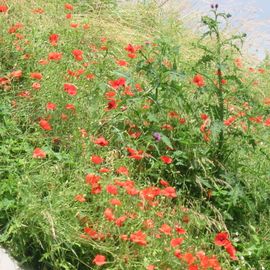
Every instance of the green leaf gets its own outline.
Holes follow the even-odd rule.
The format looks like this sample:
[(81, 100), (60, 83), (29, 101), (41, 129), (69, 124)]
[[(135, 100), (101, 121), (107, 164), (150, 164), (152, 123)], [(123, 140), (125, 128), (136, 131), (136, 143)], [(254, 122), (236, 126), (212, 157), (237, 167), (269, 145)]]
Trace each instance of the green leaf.
[(172, 144), (169, 138), (163, 134), (161, 134), (161, 139), (169, 148), (173, 148)]
[(224, 127), (223, 123), (219, 121), (215, 121), (211, 126), (211, 133), (214, 141), (216, 141), (217, 138), (221, 131)]
[(150, 122), (154, 122), (158, 123), (159, 121), (154, 114), (149, 114), (148, 117), (147, 117)]

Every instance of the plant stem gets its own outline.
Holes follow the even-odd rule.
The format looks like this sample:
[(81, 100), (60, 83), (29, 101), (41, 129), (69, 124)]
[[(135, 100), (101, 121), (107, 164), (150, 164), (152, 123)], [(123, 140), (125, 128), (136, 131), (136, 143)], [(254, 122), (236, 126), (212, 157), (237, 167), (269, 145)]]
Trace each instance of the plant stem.
[[(224, 120), (224, 98), (223, 93), (222, 76), (221, 63), (222, 65), (221, 50), (222, 46), (221, 42), (220, 35), (218, 28), (216, 29), (217, 47), (217, 61), (218, 67), (217, 71), (218, 81), (217, 91), (218, 101), (218, 117), (219, 121), (223, 124)], [(217, 150), (217, 161), (221, 164), (223, 163), (223, 159), (224, 155), (223, 156), (224, 137), (224, 133), (223, 126), (219, 133), (218, 145)], [(217, 13), (215, 16), (217, 22)]]

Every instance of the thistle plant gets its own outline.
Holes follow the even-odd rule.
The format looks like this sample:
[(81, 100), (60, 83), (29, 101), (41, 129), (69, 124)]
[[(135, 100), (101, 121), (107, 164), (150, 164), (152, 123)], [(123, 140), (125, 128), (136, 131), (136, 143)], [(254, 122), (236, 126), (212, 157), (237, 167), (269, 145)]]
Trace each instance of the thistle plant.
[[(203, 50), (203, 55), (194, 69), (196, 73), (201, 75), (211, 82), (211, 84), (208, 88), (211, 92), (212, 98), (217, 100), (217, 101), (212, 109), (212, 121), (217, 124), (218, 128), (217, 134), (218, 133), (214, 155), (217, 171), (217, 175), (220, 177), (222, 165), (225, 161), (226, 143), (226, 139), (224, 129), (226, 122), (224, 123), (226, 115), (228, 111), (225, 102), (227, 94), (228, 94), (227, 79), (233, 80), (239, 83), (239, 80), (235, 74), (231, 74), (231, 70), (229, 70), (229, 66), (236, 53), (241, 53), (240, 47), (242, 46), (246, 34), (233, 35), (228, 37), (223, 33), (228, 23), (228, 19), (232, 16), (228, 13), (219, 12), (217, 3), (216, 5), (211, 5), (211, 16), (202, 16), (202, 24), (206, 27), (206, 31), (202, 36), (197, 45), (201, 49)], [(215, 76), (203, 73), (202, 65), (214, 68), (215, 72)], [(204, 41), (210, 42), (211, 46), (205, 46)]]

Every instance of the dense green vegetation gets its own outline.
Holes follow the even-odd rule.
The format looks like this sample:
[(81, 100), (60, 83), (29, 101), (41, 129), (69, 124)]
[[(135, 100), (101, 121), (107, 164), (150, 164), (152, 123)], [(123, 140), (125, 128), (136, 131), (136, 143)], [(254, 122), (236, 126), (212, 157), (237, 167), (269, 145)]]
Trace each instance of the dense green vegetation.
[(13, 0), (0, 5), (0, 60), (1, 121), (0, 174), (0, 243), (24, 264), (30, 264), (36, 269), (50, 270), (73, 269), (187, 269), (191, 270), (222, 269), (266, 269), (270, 268), (269, 209), (270, 196), (269, 171), (270, 159), (269, 136), (270, 122), (269, 63), (267, 59), (256, 66), (249, 63), (248, 56), (241, 56), (241, 46), (245, 39), (245, 34), (231, 35), (223, 31), (223, 24), (231, 19), (231, 15), (221, 12), (216, 6), (212, 6), (208, 16), (202, 17), (201, 35), (192, 34), (176, 17), (163, 14), (154, 3), (124, 7), (112, 1), (67, 1)]

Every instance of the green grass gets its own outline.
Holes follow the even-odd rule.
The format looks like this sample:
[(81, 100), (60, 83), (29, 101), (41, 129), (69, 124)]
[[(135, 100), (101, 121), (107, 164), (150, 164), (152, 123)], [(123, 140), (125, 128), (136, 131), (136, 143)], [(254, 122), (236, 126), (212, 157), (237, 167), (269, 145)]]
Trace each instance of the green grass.
[[(0, 77), (8, 80), (1, 84), (0, 136), (1, 140), (0, 157), (1, 162), (0, 241), (23, 264), (31, 264), (36, 269), (48, 270), (73, 269), (177, 269), (269, 269), (269, 210), (267, 206), (270, 198), (269, 171), (269, 107), (266, 103), (269, 96), (269, 64), (266, 60), (252, 70), (245, 60), (240, 68), (236, 63), (239, 35), (225, 44), (227, 37), (219, 28), (220, 40), (213, 38), (217, 34), (214, 21), (206, 20), (212, 35), (203, 39), (190, 33), (173, 15), (165, 21), (155, 4), (120, 7), (109, 1), (71, 1), (74, 11), (64, 9), (65, 1), (50, 1), (45, 5), (43, 1), (13, 1), (8, 2), (9, 11), (0, 15), (1, 30)], [(230, 240), (235, 247), (238, 260), (232, 260), (224, 247), (215, 245), (214, 240), (217, 232), (230, 231)], [(39, 60), (47, 60), (50, 52), (62, 52), (62, 59), (42, 65)], [(64, 91), (65, 82), (77, 86), (77, 94), (72, 96)], [(97, 254), (106, 256), (106, 264), (98, 266), (92, 261)], [(137, 46), (136, 58), (128, 57), (127, 44)], [(39, 126), (40, 119), (46, 119), (53, 128), (49, 132)], [(46, 158), (34, 158), (33, 150), (40, 147), (46, 154)], [(71, 52), (76, 49), (83, 50), (83, 61), (77, 61)], [(125, 77), (125, 86), (114, 89), (111, 82)], [(51, 46), (49, 36), (54, 33), (59, 35), (58, 46)], [(12, 34), (8, 33), (10, 27), (19, 22), (25, 25)], [(201, 76), (205, 84), (202, 88), (193, 81), (196, 74)], [(89, 175), (100, 176), (99, 185), (89, 183)], [(105, 146), (99, 146), (94, 141), (103, 136), (109, 143)], [(90, 160), (93, 155), (103, 157), (102, 164), (96, 164)], [(171, 239), (183, 238), (183, 244), (172, 247)], [(42, 80), (32, 79), (30, 74), (36, 72), (42, 73)], [(56, 103), (56, 109), (49, 111), (46, 107), (48, 102)], [(121, 200), (121, 206), (112, 206), (111, 198)], [(129, 66), (118, 66), (115, 60), (125, 60)], [(22, 70), (21, 78), (13, 78), (12, 72)], [(122, 174), (116, 170), (125, 165), (129, 172)], [(44, 13), (36, 14), (31, 11), (37, 8), (44, 8)], [(159, 183), (164, 178), (172, 193)], [(40, 83), (41, 87), (38, 91), (31, 87), (34, 82)], [(145, 233), (145, 239), (136, 238), (137, 231)], [(177, 226), (186, 230), (185, 234), (177, 234)], [(117, 189), (117, 194), (109, 193), (110, 185)], [(233, 116), (235, 121), (230, 125), (223, 124)], [(172, 159), (167, 164), (162, 161), (163, 155)], [(68, 75), (68, 69), (70, 74), (83, 70), (82, 74), (77, 76)], [(66, 104), (74, 104), (75, 110), (66, 109)], [(250, 118), (259, 116), (263, 119), (257, 123)], [(162, 230), (164, 224), (170, 226), (171, 232)], [(80, 24), (76, 29), (69, 26), (71, 22)], [(74, 17), (69, 20), (64, 17), (71, 12)], [(94, 74), (94, 79), (86, 79), (86, 74)], [(146, 227), (147, 221), (153, 223), (153, 227)], [(212, 263), (217, 258), (221, 266)], [(115, 101), (115, 108), (107, 103)], [(209, 267), (203, 267), (203, 260)], [(222, 79), (227, 81), (221, 85)]]

